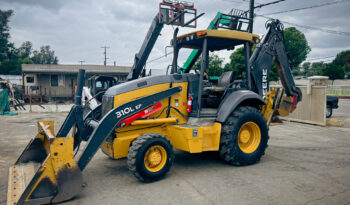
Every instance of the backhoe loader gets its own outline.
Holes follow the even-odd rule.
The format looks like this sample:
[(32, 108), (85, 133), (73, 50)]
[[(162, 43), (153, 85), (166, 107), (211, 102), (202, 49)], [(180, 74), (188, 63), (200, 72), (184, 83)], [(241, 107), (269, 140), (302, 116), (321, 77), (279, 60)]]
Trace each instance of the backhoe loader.
[[(61, 202), (72, 198), (81, 191), (83, 183), (82, 173), (100, 147), (105, 154), (114, 159), (127, 158), (127, 165), (131, 173), (141, 181), (150, 182), (163, 178), (172, 166), (174, 159), (173, 148), (191, 153), (199, 153), (209, 151), (217, 151), (223, 160), (229, 164), (238, 166), (255, 164), (263, 156), (268, 143), (268, 127), (273, 113), (277, 112), (281, 115), (286, 115), (294, 110), (297, 104), (302, 98), (300, 89), (295, 86), (285, 51), (282, 24), (277, 20), (272, 20), (267, 25), (267, 33), (261, 41), (258, 35), (242, 31), (224, 30), (201, 30), (177, 36), (178, 29), (175, 29), (172, 43), (174, 51), (171, 74), (162, 76), (153, 76), (136, 79), (109, 88), (102, 97), (102, 103), (83, 116), (84, 106), (80, 105), (84, 78), (84, 70), (79, 71), (75, 103), (57, 134), (54, 135), (54, 121), (38, 121), (38, 135), (27, 146), (14, 165), (10, 167), (7, 204), (43, 204)], [(243, 82), (244, 86), (236, 86), (233, 72), (224, 72), (214, 87), (207, 82), (208, 54), (212, 52), (242, 46), (249, 47), (253, 44), (257, 44), (254, 53), (249, 59), (246, 55), (246, 78)], [(191, 73), (191, 66), (187, 67), (182, 74), (178, 74), (178, 55), (180, 50), (185, 48), (197, 49), (201, 54), (201, 68), (195, 73)], [(276, 62), (283, 88), (269, 90), (270, 71), (273, 60)], [(79, 148), (82, 141), (87, 141), (85, 149)], [(75, 130), (70, 137), (69, 133), (73, 126)], [(101, 117), (96, 117), (96, 113), (101, 113)], [(75, 156), (79, 149), (83, 152)]]

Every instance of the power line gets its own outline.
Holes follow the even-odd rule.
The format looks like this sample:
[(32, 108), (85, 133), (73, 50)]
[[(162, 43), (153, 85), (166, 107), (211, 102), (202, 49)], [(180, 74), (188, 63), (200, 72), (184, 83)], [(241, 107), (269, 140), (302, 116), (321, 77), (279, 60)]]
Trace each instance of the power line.
[[(241, 0), (246, 3), (250, 3), (250, 0)], [(261, 5), (262, 5), (262, 3), (254, 2), (254, 4)]]
[(337, 56), (327, 56), (325, 57), (321, 57), (309, 58), (304, 61), (310, 61), (319, 60), (333, 58)]
[[(223, 1), (229, 2), (242, 4), (245, 3), (249, 3), (249, 1), (243, 1), (245, 0), (240, 1), (230, 0), (225, 0)], [(254, 4), (261, 5), (261, 3), (254, 2), (256, 3)]]
[(231, 0), (225, 0), (223, 1), (229, 2), (242, 4), (244, 3), (248, 3), (246, 2), (237, 1)]
[(262, 8), (262, 7), (274, 4), (278, 4), (277, 3), (285, 1), (286, 0), (276, 0), (278, 1), (268, 2), (270, 3), (261, 4), (257, 6), (253, 7), (256, 8)]
[[(346, 36), (350, 36), (350, 32), (339, 31), (335, 30), (328, 29), (315, 27), (306, 25), (302, 25), (289, 22), (281, 20), (280, 21), (282, 22), (286, 24), (287, 24), (298, 27), (312, 30), (316, 30), (328, 33), (341, 35)], [(273, 19), (273, 18), (268, 16), (257, 14), (256, 15), (256, 16), (265, 18), (269, 19)]]
[(315, 27), (304, 25), (297, 24), (284, 21), (282, 21), (283, 23), (299, 27), (312, 30), (316, 30), (329, 33), (334, 34), (336, 34), (346, 36), (350, 36), (350, 33), (348, 32), (334, 30), (322, 28)]
[(161, 59), (165, 57), (170, 54), (173, 54), (173, 51), (170, 52), (164, 55), (151, 60), (146, 62), (148, 64), (154, 61), (160, 60)]
[(299, 8), (288, 10), (280, 11), (269, 13), (264, 14), (262, 15), (266, 15), (279, 14), (284, 13), (297, 11), (309, 9), (321, 7), (332, 5), (340, 3), (343, 3), (350, 2), (349, 0), (339, 0), (339, 1), (323, 3), (323, 4), (312, 5), (310, 6)]

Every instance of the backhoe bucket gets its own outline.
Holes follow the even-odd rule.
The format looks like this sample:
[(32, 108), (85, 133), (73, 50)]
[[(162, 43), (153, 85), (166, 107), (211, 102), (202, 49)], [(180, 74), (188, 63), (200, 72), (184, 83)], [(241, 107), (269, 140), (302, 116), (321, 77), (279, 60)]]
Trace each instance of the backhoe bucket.
[(8, 205), (21, 204), (41, 204), (56, 203), (70, 199), (79, 193), (82, 188), (82, 174), (73, 155), (73, 149), (74, 139), (71, 137), (62, 137), (56, 138), (54, 135), (54, 121), (38, 121), (38, 133), (34, 139), (32, 139), (14, 165), (10, 167), (9, 172), (7, 203)]

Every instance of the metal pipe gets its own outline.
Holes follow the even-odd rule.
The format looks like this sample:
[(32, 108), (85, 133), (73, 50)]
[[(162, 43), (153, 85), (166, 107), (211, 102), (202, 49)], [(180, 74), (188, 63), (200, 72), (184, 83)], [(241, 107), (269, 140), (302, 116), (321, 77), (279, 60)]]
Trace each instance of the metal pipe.
[(77, 88), (75, 96), (75, 105), (80, 105), (83, 103), (81, 102), (82, 96), (82, 92), (84, 84), (85, 78), (85, 70), (81, 69), (79, 69), (78, 77)]
[(173, 59), (171, 71), (171, 74), (177, 73), (177, 63), (178, 57), (179, 47), (178, 49), (177, 35), (179, 30), (180, 29), (176, 28), (173, 34), (173, 49), (174, 47)]
[(208, 38), (204, 38), (203, 43), (202, 55), (201, 64), (200, 77), (199, 81), (198, 94), (198, 103), (197, 101), (198, 106), (197, 117), (200, 117), (201, 105), (202, 94), (203, 86), (203, 81), (204, 73), (208, 66), (208, 57), (209, 53), (207, 43)]
[(250, 54), (251, 52), (251, 47), (249, 42), (245, 42), (244, 46), (245, 52), (244, 51), (245, 58), (245, 62), (246, 78), (246, 85), (247, 89), (251, 90), (251, 71), (249, 65)]
[(184, 24), (184, 27), (188, 26), (190, 24), (205, 14), (206, 13), (201, 13), (201, 14), (187, 22), (187, 23)]
[(142, 125), (151, 124), (168, 123), (173, 123), (177, 122), (178, 118), (172, 117), (174, 118), (170, 118), (154, 119), (149, 119), (141, 120), (137, 120), (131, 123), (131, 125)]

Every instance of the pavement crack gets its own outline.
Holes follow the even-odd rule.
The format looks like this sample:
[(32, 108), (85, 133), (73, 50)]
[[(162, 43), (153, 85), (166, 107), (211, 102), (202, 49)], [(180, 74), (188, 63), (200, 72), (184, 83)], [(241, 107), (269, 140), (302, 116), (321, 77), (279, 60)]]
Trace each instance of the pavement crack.
[(185, 183), (191, 187), (191, 188), (195, 190), (197, 194), (206, 200), (206, 202), (209, 202), (209, 204), (214, 205), (215, 205), (215, 202), (210, 199), (203, 193), (198, 189), (197, 189), (195, 185), (193, 185), (190, 181), (186, 179), (187, 178), (183, 176), (183, 174), (177, 173), (175, 170), (174, 172), (178, 175), (182, 175), (182, 179), (183, 179)]
[(297, 165), (296, 163), (292, 163), (287, 161), (271, 155), (268, 156), (274, 159), (282, 162), (288, 165), (289, 165), (300, 168), (301, 170), (305, 170), (305, 171), (309, 172), (309, 174), (315, 175), (322, 178), (326, 178), (331, 181), (335, 183), (337, 183), (343, 186), (345, 187), (343, 188), (348, 188), (349, 186), (338, 180), (326, 175), (314, 172), (314, 171), (303, 166)]
[(316, 199), (310, 200), (306, 202), (305, 201), (305, 205), (307, 205), (314, 202), (320, 201), (328, 197), (332, 197), (336, 196), (340, 194), (346, 193), (346, 192), (350, 191), (350, 189), (345, 189), (342, 191), (338, 192), (322, 196), (322, 197)]

